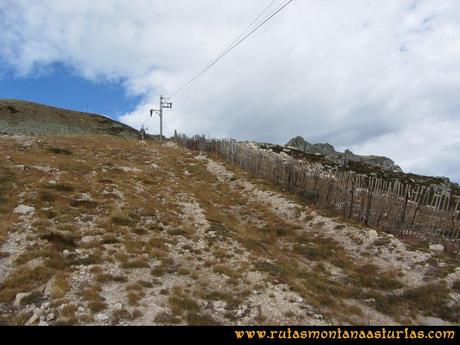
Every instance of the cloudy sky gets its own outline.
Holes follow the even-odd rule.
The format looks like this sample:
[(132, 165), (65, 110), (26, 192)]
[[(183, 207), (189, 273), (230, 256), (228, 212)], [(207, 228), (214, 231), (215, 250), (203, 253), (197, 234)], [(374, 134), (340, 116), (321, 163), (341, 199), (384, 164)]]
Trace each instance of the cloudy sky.
[[(360, 0), (295, 0), (288, 7), (205, 74), (184, 93), (173, 99), (174, 109), (165, 114), (165, 129), (168, 136), (175, 129), (187, 134), (201, 133), (214, 137), (229, 137), (285, 144), (293, 136), (301, 135), (311, 142), (330, 142), (339, 149), (351, 148), (355, 153), (388, 155), (407, 171), (424, 174), (448, 176), (460, 182), (460, 8), (458, 0), (394, 0), (382, 1)], [(109, 115), (137, 128), (144, 124), (153, 132), (158, 132), (158, 118), (148, 119), (148, 110), (156, 104), (161, 93), (170, 94), (226, 48), (272, 0), (167, 0), (0, 0), (0, 98), (11, 97), (29, 99), (82, 110), (86, 107)], [(273, 10), (286, 0), (278, 0), (273, 5)]]

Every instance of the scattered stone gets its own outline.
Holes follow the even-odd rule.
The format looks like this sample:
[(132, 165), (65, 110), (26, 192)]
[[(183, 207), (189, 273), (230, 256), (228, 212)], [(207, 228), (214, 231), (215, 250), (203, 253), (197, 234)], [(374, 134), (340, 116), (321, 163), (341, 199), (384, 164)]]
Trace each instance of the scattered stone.
[(56, 280), (55, 276), (52, 278), (47, 282), (43, 291), (44, 296), (53, 296), (57, 293), (59, 293), (62, 291), (62, 287), (61, 289), (57, 283), (56, 285)]
[(42, 320), (42, 321), (39, 322), (38, 326), (48, 326), (48, 323), (47, 322)]
[(191, 173), (186, 170), (185, 169), (184, 175), (187, 176), (191, 176)]
[(107, 315), (100, 313), (102, 314), (97, 314), (95, 318), (96, 320), (101, 322), (109, 320), (109, 317)]
[(445, 326), (450, 325), (450, 323), (439, 318), (433, 317), (429, 317), (419, 316), (416, 318), (416, 322), (422, 325), (437, 326)]
[(379, 236), (377, 231), (372, 229), (368, 231), (367, 236), (369, 241), (373, 242), (378, 239)]
[(219, 311), (221, 310), (225, 310), (225, 308), (227, 305), (227, 303), (223, 301), (214, 301), (213, 304), (214, 309)]
[(117, 310), (121, 310), (123, 308), (123, 304), (121, 303), (117, 303), (114, 305), (114, 309)]
[(70, 251), (66, 249), (66, 250), (63, 251), (63, 255), (66, 257), (70, 256), (71, 255)]
[(36, 258), (29, 261), (24, 265), (25, 267), (31, 269), (29, 270), (33, 270), (38, 267), (44, 266), (44, 260), (41, 258)]
[(93, 199), (89, 193), (82, 193), (79, 199), (81, 201), (93, 201)]
[(128, 173), (139, 173), (143, 172), (141, 170), (137, 168), (125, 167), (119, 167), (123, 172)]
[[(32, 325), (36, 323), (39, 320), (42, 313), (42, 310), (38, 308), (37, 308), (34, 312), (34, 313), (31, 318), (27, 321), (26, 325)], [(37, 312), (37, 309), (38, 309), (39, 312)]]
[(47, 166), (39, 166), (31, 165), (33, 166), (29, 166), (34, 169), (42, 172), (47, 173), (51, 172), (53, 169), (51, 167)]
[(85, 244), (91, 243), (97, 239), (95, 236), (84, 236), (81, 240), (82, 243)]
[(80, 313), (84, 313), (85, 312), (85, 308), (84, 308), (81, 306), (78, 307), (78, 312)]
[(430, 244), (429, 249), (435, 253), (439, 254), (443, 252), (444, 250), (444, 246), (441, 244), (433, 244), (435, 245), (431, 245)]
[(43, 314), (43, 310), (40, 308), (35, 308), (34, 310), (34, 314), (38, 314), (36, 315), (41, 316)]
[(70, 317), (60, 316), (56, 321), (57, 324), (66, 325), (68, 325), (70, 323), (71, 319)]
[(55, 314), (53, 313), (51, 313), (46, 316), (46, 321), (49, 322), (55, 319)]
[(50, 303), (48, 302), (46, 302), (42, 304), (41, 309), (44, 310), (48, 309), (50, 305)]
[(24, 215), (33, 213), (35, 210), (35, 208), (30, 206), (22, 205), (18, 205), (13, 211), (13, 213), (18, 214), (22, 214)]

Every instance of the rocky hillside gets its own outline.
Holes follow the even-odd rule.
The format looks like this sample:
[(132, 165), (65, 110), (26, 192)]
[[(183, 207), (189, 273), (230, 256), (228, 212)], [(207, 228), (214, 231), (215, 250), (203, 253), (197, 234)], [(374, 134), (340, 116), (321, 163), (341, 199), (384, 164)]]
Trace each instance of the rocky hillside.
[(346, 150), (344, 153), (338, 152), (335, 149), (331, 144), (311, 144), (301, 137), (299, 136), (292, 139), (286, 144), (288, 146), (296, 148), (310, 154), (320, 154), (325, 156), (334, 163), (344, 165), (348, 164), (350, 162), (357, 162), (366, 164), (371, 166), (375, 166), (392, 172), (402, 172), (402, 169), (398, 166), (389, 158), (381, 156), (362, 156), (353, 154), (350, 150)]
[(426, 247), (420, 244), (404, 242), (392, 236), (321, 213), (294, 196), (283, 192), (214, 157), (187, 150), (169, 142), (128, 140), (107, 136), (26, 137), (0, 135), (0, 239), (0, 324), (60, 325), (64, 324), (105, 325), (223, 324), (227, 325), (272, 324), (324, 325), (333, 324), (445, 324), (460, 322), (460, 262), (442, 252), (442, 246)]
[(13, 134), (29, 135), (34, 134), (83, 135), (108, 134), (126, 138), (139, 138), (138, 131), (126, 125), (122, 124), (104, 116), (71, 111), (29, 102), (14, 100), (0, 100), (0, 133), (7, 134)]
[(379, 156), (362, 156), (354, 155), (351, 151), (347, 150), (343, 153), (337, 152), (331, 144), (311, 144), (307, 142), (301, 137), (297, 137), (289, 141), (286, 146), (268, 144), (252, 143), (258, 148), (288, 155), (312, 163), (320, 163), (327, 169), (353, 171), (359, 174), (381, 178), (387, 181), (396, 181), (413, 185), (418, 185), (449, 193), (450, 192), (454, 195), (460, 195), (460, 185), (451, 181), (446, 177), (440, 177), (426, 176), (403, 172), (391, 159)]

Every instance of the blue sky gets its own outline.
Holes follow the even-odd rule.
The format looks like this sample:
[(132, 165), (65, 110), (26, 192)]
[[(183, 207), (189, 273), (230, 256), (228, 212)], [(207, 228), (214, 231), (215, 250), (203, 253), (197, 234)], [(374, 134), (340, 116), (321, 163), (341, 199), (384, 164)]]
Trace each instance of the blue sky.
[[(175, 130), (190, 135), (196, 134), (284, 144), (299, 134), (311, 142), (329, 142), (339, 150), (351, 149), (355, 153), (365, 155), (383, 155), (391, 158), (406, 171), (427, 175), (446, 176), (460, 182), (460, 0), (397, 0), (379, 1), (357, 0), (297, 0), (205, 74), (186, 92), (173, 99), (174, 108), (165, 112), (164, 133), (171, 136)], [(148, 118), (149, 109), (156, 106), (161, 93), (170, 94), (219, 54), (237, 37), (271, 0), (234, 1), (221, 0), (217, 6), (215, 0), (115, 0), (107, 1), (81, 0), (1, 0), (0, 8), (0, 97), (21, 98), (84, 111), (88, 102), (91, 111), (112, 116), (138, 129), (144, 123), (152, 133), (158, 133), (158, 117)], [(285, 1), (277, 0), (271, 7), (275, 8)]]
[(21, 99), (74, 110), (86, 112), (88, 106), (89, 112), (101, 114), (117, 119), (122, 115), (135, 109), (139, 101), (140, 97), (130, 96), (126, 96), (126, 90), (121, 81), (101, 81), (99, 82), (91, 81), (80, 76), (75, 72), (61, 64), (56, 63), (49, 66), (44, 70), (32, 75), (22, 76), (16, 74), (14, 70), (8, 69), (3, 69), (3, 73), (0, 77), (0, 98)]

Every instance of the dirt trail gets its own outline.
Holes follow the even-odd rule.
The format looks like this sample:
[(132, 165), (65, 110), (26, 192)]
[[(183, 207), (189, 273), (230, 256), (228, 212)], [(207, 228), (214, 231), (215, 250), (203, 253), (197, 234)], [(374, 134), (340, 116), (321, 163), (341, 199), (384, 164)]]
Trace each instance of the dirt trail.
[[(116, 324), (129, 325), (162, 324), (299, 324), (376, 324), (423, 323), (440, 324), (455, 323), (459, 307), (458, 283), (460, 272), (456, 261), (419, 248), (412, 248), (392, 236), (323, 216), (288, 195), (257, 181), (240, 170), (211, 157), (186, 150), (171, 143), (138, 142), (107, 138), (43, 138), (24, 146), (7, 137), (0, 137), (0, 147), (10, 152), (9, 166), (20, 166), (14, 183), (6, 196), (9, 217), (17, 213), (17, 219), (9, 226), (0, 251), (0, 322), (16, 324)], [(13, 303), (18, 293), (33, 293), (19, 307)], [(425, 303), (428, 283), (436, 287), (429, 304)], [(49, 146), (65, 148), (69, 154), (56, 154), (48, 150)], [(402, 298), (408, 307), (400, 309)], [(50, 169), (35, 169), (38, 165)]]

